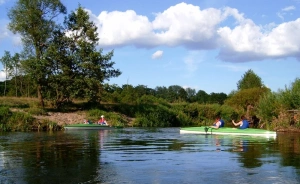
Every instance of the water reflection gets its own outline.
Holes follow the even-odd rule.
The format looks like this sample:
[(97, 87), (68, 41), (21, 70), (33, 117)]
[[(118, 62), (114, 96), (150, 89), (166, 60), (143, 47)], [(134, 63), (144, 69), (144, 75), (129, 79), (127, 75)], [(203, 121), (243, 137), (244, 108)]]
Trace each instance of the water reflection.
[(300, 156), (299, 148), (300, 142), (299, 135), (280, 134), (275, 138), (267, 138), (244, 136), (200, 135), (180, 134), (178, 128), (168, 128), (164, 129), (156, 128), (148, 129), (129, 128), (117, 130), (76, 131), (54, 132), (8, 133), (0, 133), (0, 183), (218, 183), (222, 180), (222, 183), (300, 183), (300, 177)]

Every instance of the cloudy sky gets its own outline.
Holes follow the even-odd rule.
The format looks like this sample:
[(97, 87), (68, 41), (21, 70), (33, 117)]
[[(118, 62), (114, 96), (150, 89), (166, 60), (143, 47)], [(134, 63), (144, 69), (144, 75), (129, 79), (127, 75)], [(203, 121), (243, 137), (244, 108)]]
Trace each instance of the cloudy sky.
[[(206, 91), (208, 93), (229, 93), (237, 88), (237, 83), (248, 69), (252, 69), (262, 80), (265, 85), (275, 92), (289, 86), (295, 79), (300, 77), (300, 0), (253, 0), (249, 1), (233, 0), (112, 0), (62, 0), (69, 12), (75, 10), (79, 4), (86, 9), (97, 26), (100, 38), (99, 45), (106, 52), (114, 50), (114, 56), (112, 60), (116, 63), (115, 68), (122, 70), (122, 75), (107, 82), (111, 84), (116, 84), (120, 86), (124, 84), (139, 85), (144, 85), (153, 89), (158, 86), (178, 85)], [(0, 58), (6, 49), (12, 53), (21, 51), (19, 35), (13, 35), (6, 27), (9, 22), (6, 11), (15, 4), (15, 0), (0, 0)], [(6, 78), (1, 71), (0, 80)], [(1, 64), (0, 69), (4, 69)]]

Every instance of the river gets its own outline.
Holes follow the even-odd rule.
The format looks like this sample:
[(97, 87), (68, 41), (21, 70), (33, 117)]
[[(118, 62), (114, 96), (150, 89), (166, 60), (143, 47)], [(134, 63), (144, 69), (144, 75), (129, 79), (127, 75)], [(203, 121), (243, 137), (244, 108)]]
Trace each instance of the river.
[(300, 183), (300, 134), (278, 133), (277, 138), (268, 138), (245, 136), (233, 136), (180, 134), (179, 128), (126, 128), (115, 130), (104, 130), (41, 132), (13, 132), (0, 134), (0, 183), (33, 184), (45, 183), (50, 184), (86, 184), (95, 183), (116, 184), (120, 183), (127, 184), (169, 184), (218, 183), (258, 183), (262, 184), (279, 183)]

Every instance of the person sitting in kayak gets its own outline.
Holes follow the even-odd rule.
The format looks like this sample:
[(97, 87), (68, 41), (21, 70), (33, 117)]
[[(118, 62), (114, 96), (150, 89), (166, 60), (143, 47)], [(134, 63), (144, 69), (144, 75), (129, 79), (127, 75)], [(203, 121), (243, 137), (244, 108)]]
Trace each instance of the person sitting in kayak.
[(249, 122), (246, 120), (245, 116), (242, 115), (241, 118), (241, 120), (237, 123), (236, 124), (234, 120), (232, 120), (232, 122), (234, 125), (235, 126), (240, 126), (239, 129), (244, 129), (249, 128)]
[(213, 126), (209, 126), (212, 128), (218, 129), (219, 128), (224, 127), (224, 121), (218, 116), (217, 118), (216, 116), (215, 123), (214, 121)]
[(90, 120), (86, 119), (84, 119), (84, 124), (92, 124)]
[(107, 121), (105, 120), (104, 115), (101, 115), (101, 117), (98, 122), (98, 124), (103, 125), (108, 125)]

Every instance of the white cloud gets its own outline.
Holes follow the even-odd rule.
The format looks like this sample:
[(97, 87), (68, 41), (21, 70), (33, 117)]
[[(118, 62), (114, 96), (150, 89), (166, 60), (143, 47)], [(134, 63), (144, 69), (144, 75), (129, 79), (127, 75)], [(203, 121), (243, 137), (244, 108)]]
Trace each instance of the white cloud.
[(98, 21), (99, 34), (100, 40), (99, 42), (100, 46), (120, 45), (121, 46), (131, 44), (140, 45), (144, 45), (144, 43), (151, 42), (153, 35), (152, 30), (152, 26), (147, 17), (145, 16), (137, 15), (133, 10), (128, 10), (125, 12), (114, 11), (112, 12), (101, 12), (99, 16), (97, 17)]
[(4, 73), (1, 69), (0, 74), (0, 81), (5, 81), (6, 77), (5, 76), (5, 71)]
[(211, 8), (203, 10), (200, 10), (200, 7), (185, 3), (181, 3), (171, 7), (163, 12), (157, 14), (155, 19), (152, 23), (153, 27), (153, 31), (155, 31), (156, 38), (158, 39), (160, 44), (171, 46), (175, 46), (179, 45), (183, 43), (188, 47), (197, 47), (210, 48), (214, 43), (215, 29), (218, 24), (222, 21), (221, 11), (217, 9)]
[(288, 11), (291, 11), (297, 9), (293, 6), (289, 6), (287, 7), (286, 7), (280, 10), (282, 11), (278, 12), (277, 11), (277, 16), (282, 20), (284, 20), (284, 16), (286, 15)]
[(159, 50), (157, 51), (153, 54), (152, 55), (152, 59), (158, 59), (162, 57), (163, 55), (163, 51)]
[(297, 9), (293, 6), (289, 6), (284, 8), (283, 7), (282, 11), (289, 11)]
[(94, 15), (89, 11), (91, 18), (96, 24), (98, 28), (100, 40), (99, 41), (99, 45), (105, 47), (114, 46), (134, 45), (137, 47), (154, 47), (160, 45), (175, 46), (180, 45), (184, 42), (187, 47), (198, 48), (214, 48), (215, 40), (214, 38), (216, 26), (221, 22), (224, 17), (221, 16), (221, 10), (215, 9), (213, 8), (202, 10), (197, 6), (184, 3), (180, 3), (167, 9), (164, 12), (156, 14), (156, 18), (151, 23), (146, 16), (138, 15), (132, 10), (128, 10), (124, 12), (116, 11), (111, 12), (103, 11), (97, 16)]
[[(146, 48), (160, 46), (164, 46), (175, 47), (180, 46), (195, 50), (219, 49), (220, 53), (217, 57), (224, 61), (235, 62), (244, 62), (275, 58), (295, 57), (299, 57), (300, 47), (298, 32), (300, 32), (300, 19), (276, 25), (272, 22), (266, 25), (258, 25), (250, 19), (245, 18), (243, 14), (236, 9), (228, 7), (221, 9), (210, 8), (206, 9), (200, 9), (200, 7), (185, 3), (180, 3), (170, 7), (162, 12), (156, 13), (153, 21), (151, 21), (145, 16), (136, 14), (134, 10), (128, 10), (124, 12), (116, 11), (111, 12), (103, 11), (98, 16), (94, 15), (89, 11), (91, 18), (97, 25), (100, 39), (98, 44), (102, 47), (121, 47), (127, 45)], [(233, 18), (235, 21), (231, 27), (223, 26), (223, 21), (232, 20), (228, 18)], [(291, 6), (283, 9), (281, 13), (295, 9), (295, 7)], [(187, 58), (186, 63), (193, 62)]]

